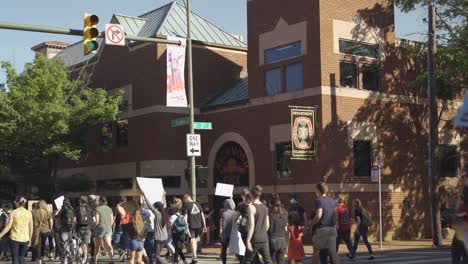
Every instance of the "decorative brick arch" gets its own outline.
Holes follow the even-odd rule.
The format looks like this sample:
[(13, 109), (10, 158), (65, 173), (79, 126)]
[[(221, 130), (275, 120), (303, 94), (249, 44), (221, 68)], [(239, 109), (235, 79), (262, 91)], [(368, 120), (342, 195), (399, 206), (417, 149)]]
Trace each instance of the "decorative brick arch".
[(239, 188), (241, 188), (254, 186), (255, 182), (255, 170), (254, 157), (251, 149), (246, 139), (239, 134), (234, 132), (227, 132), (222, 135), (216, 139), (210, 150), (208, 158), (208, 164), (209, 172), (208, 185), (210, 190), (210, 193), (214, 193), (214, 186), (213, 188), (214, 180), (214, 169), (216, 156), (218, 152), (226, 143), (231, 142), (235, 142), (241, 146), (247, 157), (248, 162), (249, 166), (249, 186), (243, 186)]

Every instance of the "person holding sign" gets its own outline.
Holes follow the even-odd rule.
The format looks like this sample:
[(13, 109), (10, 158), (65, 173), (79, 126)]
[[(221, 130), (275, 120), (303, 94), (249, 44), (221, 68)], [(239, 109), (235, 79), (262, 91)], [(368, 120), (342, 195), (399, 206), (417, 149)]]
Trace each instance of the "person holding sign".
[[(161, 202), (157, 202), (153, 204), (150, 203), (147, 197), (143, 191), (142, 193), (146, 204), (154, 215), (155, 216), (154, 221), (154, 239), (154, 256), (157, 264), (167, 263), (168, 262), (161, 257), (161, 251), (168, 238), (168, 234), (167, 230), (168, 226), (168, 217), (165, 209), (165, 205)], [(150, 263), (153, 263), (153, 256), (149, 256)], [(165, 197), (166, 193), (164, 193), (163, 197), (163, 201), (165, 201)]]

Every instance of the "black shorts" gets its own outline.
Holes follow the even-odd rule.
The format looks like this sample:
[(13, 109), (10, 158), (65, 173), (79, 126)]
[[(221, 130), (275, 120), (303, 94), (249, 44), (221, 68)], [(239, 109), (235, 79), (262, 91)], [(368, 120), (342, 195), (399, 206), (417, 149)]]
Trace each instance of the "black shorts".
[(199, 238), (202, 233), (202, 228), (192, 228), (194, 229), (190, 229), (190, 232), (191, 238), (195, 238), (193, 239)]

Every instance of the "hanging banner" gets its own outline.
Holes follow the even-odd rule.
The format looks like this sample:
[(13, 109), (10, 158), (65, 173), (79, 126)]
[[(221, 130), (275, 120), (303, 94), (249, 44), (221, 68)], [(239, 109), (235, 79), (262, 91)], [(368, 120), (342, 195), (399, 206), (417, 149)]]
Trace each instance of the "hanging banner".
[(166, 53), (167, 61), (167, 106), (172, 107), (187, 107), (187, 99), (185, 87), (185, 80), (184, 76), (185, 64), (186, 40), (172, 37), (168, 37), (168, 40), (180, 40), (184, 45), (179, 45), (167, 44), (167, 49)]
[(316, 156), (316, 135), (315, 131), (316, 109), (313, 107), (298, 107), (294, 106), (296, 107), (291, 107), (291, 131), (292, 159), (298, 159), (309, 160)]

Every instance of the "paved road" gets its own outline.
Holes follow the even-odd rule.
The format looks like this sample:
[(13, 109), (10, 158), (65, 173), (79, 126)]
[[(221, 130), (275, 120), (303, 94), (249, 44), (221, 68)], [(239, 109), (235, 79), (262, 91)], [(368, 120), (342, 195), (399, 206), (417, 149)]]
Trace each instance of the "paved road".
[[(371, 261), (367, 260), (367, 254), (358, 254), (355, 263), (378, 264), (389, 264), (393, 263), (404, 264), (427, 264), (425, 263), (442, 264), (451, 263), (450, 253), (450, 249), (414, 249), (410, 250), (387, 251), (375, 252), (375, 259)], [(200, 256), (198, 264), (208, 264), (221, 263), (220, 259), (215, 255), (210, 255), (206, 256)], [(345, 256), (341, 254), (340, 257), (342, 264), (346, 264), (351, 263)], [(232, 256), (229, 256), (228, 264), (233, 264), (238, 263)], [(311, 262), (310, 255), (301, 263), (306, 264), (310, 264)], [(100, 259), (99, 263), (106, 263), (108, 259), (104, 258)], [(46, 263), (51, 263), (53, 262), (46, 261)], [(9, 262), (0, 262), (1, 263), (11, 263)], [(26, 262), (30, 264), (34, 262)], [(59, 263), (58, 261), (53, 263)]]

